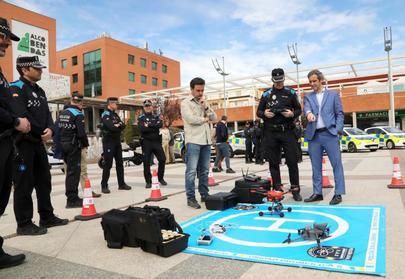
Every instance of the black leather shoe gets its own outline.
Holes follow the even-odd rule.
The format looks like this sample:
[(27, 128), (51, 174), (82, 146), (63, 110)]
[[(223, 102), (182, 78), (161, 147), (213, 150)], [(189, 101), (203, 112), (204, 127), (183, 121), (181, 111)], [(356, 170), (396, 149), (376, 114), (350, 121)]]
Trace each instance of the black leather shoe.
[(342, 202), (342, 198), (341, 195), (334, 195), (332, 199), (329, 204), (332, 205), (336, 205)]
[(304, 202), (312, 202), (319, 201), (323, 200), (323, 196), (321, 195), (316, 194), (312, 194), (309, 198), (305, 199), (304, 198)]
[(6, 253), (2, 253), (4, 254), (0, 254), (0, 269), (5, 268), (11, 267), (19, 265), (23, 263), (25, 259), (25, 255), (23, 254), (13, 255), (15, 256), (10, 255)]
[(127, 185), (128, 184), (124, 184), (118, 187), (119, 190), (131, 190), (132, 189), (131, 186)]
[(40, 227), (32, 223), (24, 226), (18, 226), (17, 229), (17, 235), (42, 235), (47, 233), (47, 229), (42, 227)]
[(196, 199), (189, 199), (188, 201), (187, 199), (187, 204), (188, 206), (196, 209), (200, 209), (201, 207), (199, 203), (198, 203)]
[(151, 183), (149, 182), (147, 182), (145, 186), (145, 188), (149, 189), (150, 187), (151, 189)]
[(77, 199), (73, 201), (67, 201), (66, 208), (82, 208), (83, 204), (83, 200), (80, 198)]
[(216, 167), (212, 168), (212, 172), (219, 172), (223, 171), (219, 168)]
[(208, 194), (205, 195), (202, 195), (201, 198), (201, 202), (206, 202), (207, 197), (211, 196)]
[(300, 193), (294, 192), (292, 194), (294, 200), (297, 201), (302, 201), (302, 195), (301, 197)]
[(169, 185), (168, 184), (164, 179), (160, 179), (162, 180), (159, 180), (159, 183), (163, 186)]
[(45, 227), (47, 228), (57, 226), (67, 225), (68, 223), (68, 219), (62, 219), (55, 216), (54, 216), (47, 220), (40, 220), (39, 224), (40, 224), (41, 227)]
[(111, 191), (107, 188), (102, 188), (102, 193), (107, 194), (111, 193), (109, 192)]
[(226, 170), (226, 173), (234, 173), (236, 172), (232, 169), (230, 168)]

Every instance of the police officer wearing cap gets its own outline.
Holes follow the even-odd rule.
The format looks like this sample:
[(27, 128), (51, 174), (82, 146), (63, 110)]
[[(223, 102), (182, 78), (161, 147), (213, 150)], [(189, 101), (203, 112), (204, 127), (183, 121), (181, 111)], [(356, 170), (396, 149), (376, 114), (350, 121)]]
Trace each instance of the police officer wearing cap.
[(140, 130), (143, 155), (144, 175), (145, 180), (146, 184), (145, 188), (151, 188), (152, 177), (150, 170), (150, 159), (152, 154), (154, 154), (159, 162), (158, 167), (158, 180), (161, 185), (167, 185), (167, 183), (164, 179), (164, 176), (166, 157), (162, 147), (162, 137), (160, 134), (160, 128), (162, 128), (162, 121), (159, 114), (153, 113), (153, 109), (151, 100), (145, 100), (143, 104), (144, 109), (144, 113), (138, 118), (138, 125)]
[[(51, 177), (47, 155), (44, 144), (52, 138), (54, 126), (53, 120), (49, 109), (45, 91), (36, 83), (41, 79), (42, 73), (42, 69), (47, 67), (40, 63), (38, 56), (29, 56), (25, 57), (18, 57), (16, 62), (18, 71), (20, 75), (20, 79), (10, 84), (10, 89), (11, 99), (10, 106), (16, 115), (27, 117), (31, 125), (30, 133), (17, 135), (16, 146), (18, 153), (13, 163), (14, 197), (14, 210), (17, 222), (17, 234), (22, 235), (38, 235), (47, 233), (47, 227), (66, 225), (68, 220), (59, 218), (54, 215), (51, 200)], [(38, 210), (40, 217), (39, 227), (32, 222), (33, 214), (33, 203), (31, 195), (35, 187), (38, 204)]]
[(83, 104), (83, 97), (78, 93), (72, 93), (71, 104), (66, 106), (64, 110), (60, 114), (57, 120), (60, 131), (60, 141), (63, 153), (63, 157), (66, 164), (65, 192), (67, 199), (66, 208), (78, 208), (82, 207), (83, 202), (78, 195), (78, 187), (80, 179), (81, 165), (80, 166), (81, 158), (81, 150), (89, 146), (87, 136), (85, 130), (85, 123), (84, 116), (82, 112)]
[(299, 201), (303, 200), (300, 194), (297, 147), (294, 130), (295, 128), (294, 120), (301, 114), (301, 107), (296, 93), (294, 90), (284, 86), (284, 82), (285, 78), (283, 69), (278, 68), (272, 70), (272, 75), (273, 87), (265, 91), (262, 96), (257, 111), (257, 116), (264, 120), (264, 139), (263, 143), (269, 162), (271, 175), (273, 180), (273, 186), (276, 190), (280, 190), (282, 186), (279, 165), (281, 161), (281, 147), (285, 154), (286, 161), (289, 171), (291, 190), (294, 200)]
[(102, 125), (102, 133), (103, 137), (102, 141), (103, 145), (103, 150), (104, 164), (101, 184), (102, 192), (106, 194), (110, 193), (108, 186), (108, 182), (113, 161), (115, 159), (116, 170), (119, 190), (129, 190), (132, 188), (126, 184), (124, 180), (124, 172), (122, 155), (121, 136), (121, 132), (125, 129), (125, 125), (116, 112), (118, 105), (118, 97), (109, 97), (107, 100), (107, 109), (103, 112), (101, 117)]
[[(3, 215), (8, 203), (12, 184), (12, 167), (13, 147), (11, 134), (16, 130), (23, 133), (26, 133), (30, 131), (30, 122), (25, 118), (18, 118), (9, 109), (8, 101), (10, 97), (9, 90), (9, 84), (2, 72), (0, 66), (0, 216)], [(3, 18), (0, 18), (0, 57), (4, 57), (7, 49), (11, 44), (11, 40), (15, 41), (19, 41), (19, 38), (11, 32), (7, 20)], [(25, 259), (25, 255), (23, 254), (14, 255), (14, 256), (7, 254), (2, 248), (4, 240), (0, 235), (0, 269), (14, 266), (22, 264)]]
[(251, 123), (247, 121), (245, 124), (244, 132), (245, 142), (245, 163), (250, 164), (248, 163), (252, 163), (252, 157), (253, 159), (252, 150), (252, 136), (253, 130), (250, 124)]

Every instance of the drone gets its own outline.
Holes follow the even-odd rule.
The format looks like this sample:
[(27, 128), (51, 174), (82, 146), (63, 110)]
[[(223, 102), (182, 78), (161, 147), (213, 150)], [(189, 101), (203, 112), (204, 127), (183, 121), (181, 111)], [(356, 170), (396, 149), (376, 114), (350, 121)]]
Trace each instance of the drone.
[[(271, 202), (271, 206), (268, 207), (268, 210), (272, 216), (274, 213), (279, 215), (280, 217), (284, 217), (284, 212), (281, 211), (285, 210), (289, 212), (293, 211), (291, 207), (285, 208), (281, 202), (284, 198), (284, 195), (290, 192), (290, 191), (283, 192), (283, 191), (272, 190), (264, 193), (263, 194), (267, 199), (268, 202)], [(260, 210), (259, 215), (260, 216), (262, 216), (266, 213), (261, 211)]]
[(306, 227), (297, 230), (299, 237), (298, 239), (294, 240), (291, 239), (291, 233), (289, 233), (287, 239), (282, 242), (286, 243), (290, 244), (290, 243), (299, 239), (304, 240), (316, 240), (318, 248), (321, 248), (320, 241), (329, 237), (330, 229), (327, 223), (315, 223), (311, 226), (312, 225), (307, 225)]

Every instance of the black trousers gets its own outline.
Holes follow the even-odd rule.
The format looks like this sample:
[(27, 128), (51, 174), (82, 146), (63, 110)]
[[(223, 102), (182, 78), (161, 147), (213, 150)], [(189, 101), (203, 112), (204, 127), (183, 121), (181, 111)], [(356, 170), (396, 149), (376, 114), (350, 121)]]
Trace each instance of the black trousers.
[(263, 151), (263, 143), (262, 138), (257, 138), (256, 137), (254, 150), (255, 154), (255, 161), (258, 162), (262, 162), (264, 160)]
[(252, 160), (253, 155), (252, 154), (252, 140), (250, 139), (246, 139), (245, 142), (245, 162), (251, 162)]
[(110, 175), (110, 171), (112, 167), (113, 159), (115, 159), (116, 170), (118, 183), (119, 186), (123, 186), (125, 183), (124, 178), (124, 174), (122, 154), (122, 148), (120, 140), (109, 140), (103, 138), (103, 147), (104, 165), (101, 184), (101, 188), (108, 188), (108, 182)]
[(159, 141), (151, 141), (143, 140), (142, 146), (143, 156), (144, 176), (146, 184), (147, 183), (151, 183), (152, 178), (150, 168), (150, 159), (152, 154), (154, 154), (159, 162), (158, 167), (158, 179), (161, 180), (164, 178), (164, 174), (165, 168), (166, 157), (163, 150), (162, 145)]
[(23, 226), (31, 223), (33, 216), (33, 209), (32, 192), (34, 188), (36, 192), (38, 212), (40, 216), (41, 220), (46, 220), (54, 216), (51, 201), (51, 175), (46, 151), (44, 146), (41, 142), (35, 143), (24, 140), (18, 143), (17, 147), (22, 160), (15, 160), (12, 165), (13, 169), (14, 193), (14, 210), (16, 219), (18, 226)]
[(68, 202), (74, 202), (79, 199), (78, 192), (78, 188), (80, 180), (81, 168), (81, 148), (79, 148), (78, 144), (75, 145), (70, 142), (62, 142), (63, 157), (66, 164), (65, 192)]
[(285, 154), (286, 162), (289, 172), (290, 183), (292, 187), (299, 187), (299, 183), (298, 158), (298, 152), (296, 140), (295, 135), (293, 130), (286, 130), (284, 131), (266, 131), (265, 134), (264, 145), (269, 162), (271, 175), (273, 180), (273, 184), (277, 190), (281, 185), (282, 187), (280, 171), (281, 155), (281, 150), (282, 148)]
[(13, 150), (12, 139), (13, 138), (10, 137), (0, 140), (0, 217), (4, 212), (8, 203), (10, 195), (12, 183), (12, 166)]

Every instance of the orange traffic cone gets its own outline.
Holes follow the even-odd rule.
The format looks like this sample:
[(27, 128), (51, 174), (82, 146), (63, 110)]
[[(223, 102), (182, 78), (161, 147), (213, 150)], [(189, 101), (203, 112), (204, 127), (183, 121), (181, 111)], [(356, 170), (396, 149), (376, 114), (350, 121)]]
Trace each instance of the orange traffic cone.
[(160, 184), (158, 180), (157, 174), (157, 170), (155, 168), (152, 173), (152, 181), (151, 194), (150, 198), (146, 199), (146, 201), (159, 201), (167, 199), (167, 196), (162, 196), (160, 189)]
[(390, 188), (405, 188), (405, 184), (403, 180), (403, 176), (401, 174), (400, 166), (398, 157), (394, 157), (393, 162), (393, 175), (392, 177), (391, 184), (387, 185), (389, 189)]
[(333, 188), (333, 186), (330, 182), (328, 175), (326, 171), (326, 161), (324, 156), (322, 159), (322, 188)]
[(267, 179), (269, 183), (270, 186), (272, 186), (272, 178), (271, 173), (269, 170), (268, 173)]
[(220, 184), (218, 183), (216, 183), (212, 170), (212, 164), (211, 164), (209, 169), (208, 182), (208, 186), (216, 186)]
[(83, 203), (81, 215), (80, 215), (75, 216), (76, 221), (77, 220), (85, 221), (101, 217), (101, 215), (96, 212), (96, 209), (94, 204), (94, 200), (93, 200), (91, 187), (89, 179), (85, 179), (85, 185), (83, 193)]

